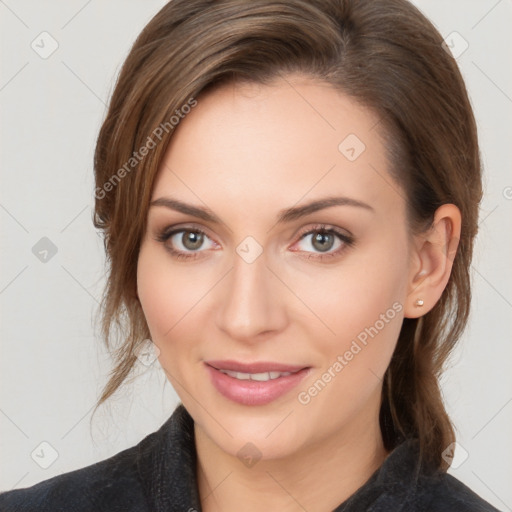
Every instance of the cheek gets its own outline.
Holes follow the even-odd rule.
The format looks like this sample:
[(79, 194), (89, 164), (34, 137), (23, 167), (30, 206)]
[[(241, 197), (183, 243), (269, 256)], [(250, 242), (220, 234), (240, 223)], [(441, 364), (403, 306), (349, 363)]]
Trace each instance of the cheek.
[(139, 254), (137, 270), (137, 286), (139, 298), (150, 333), (152, 342), (159, 348), (159, 362), (176, 390), (180, 389), (179, 383), (183, 381), (191, 365), (201, 360), (201, 341), (209, 338), (207, 320), (211, 315), (212, 303), (210, 293), (214, 290), (219, 277), (218, 270), (207, 265), (199, 265), (191, 268), (171, 260), (171, 258), (162, 247), (149, 243), (144, 243)]
[(385, 371), (400, 331), (403, 317), (403, 304), (407, 288), (407, 247), (405, 241), (399, 238), (393, 241), (376, 244), (370, 249), (360, 250), (347, 257), (338, 267), (298, 278), (300, 287), (298, 294), (307, 298), (306, 302), (322, 324), (315, 322), (315, 328), (324, 334), (317, 337), (316, 349), (327, 357), (323, 364), (333, 363), (339, 355), (346, 355), (345, 360), (350, 361), (350, 366), (371, 368), (379, 376)]
[(138, 294), (142, 307), (153, 341), (163, 354), (168, 350), (168, 343), (164, 345), (164, 340), (168, 339), (173, 336), (175, 332), (179, 330), (180, 324), (199, 297), (190, 275), (182, 271), (173, 271), (168, 257), (165, 252), (148, 244), (143, 244), (139, 256), (137, 270), (137, 286)]
[[(382, 247), (375, 258), (375, 252), (359, 253), (357, 261), (341, 265), (337, 272), (331, 272), (328, 279), (316, 281), (315, 293), (308, 293), (308, 304), (329, 329), (314, 321), (314, 332), (323, 334), (314, 336), (313, 328), (309, 327), (309, 339), (314, 341), (310, 348), (319, 356), (317, 370), (301, 388), (297, 399), (310, 413), (325, 416), (324, 412), (329, 410), (332, 417), (331, 428), (338, 428), (339, 422), (363, 408), (370, 398), (379, 396), (383, 377), (391, 359), (401, 327), (403, 318), (403, 303), (406, 288), (405, 269), (407, 258), (406, 250), (399, 253), (394, 249)], [(303, 293), (312, 283), (301, 283)]]

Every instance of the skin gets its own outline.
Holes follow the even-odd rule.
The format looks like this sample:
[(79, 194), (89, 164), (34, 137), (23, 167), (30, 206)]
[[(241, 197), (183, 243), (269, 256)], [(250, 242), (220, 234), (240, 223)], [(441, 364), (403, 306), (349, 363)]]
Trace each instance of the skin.
[[(404, 316), (418, 317), (432, 308), (446, 286), (460, 229), (460, 213), (454, 205), (444, 205), (437, 211), (432, 228), (423, 234), (410, 233), (403, 191), (390, 175), (384, 147), (377, 128), (378, 117), (330, 86), (300, 75), (291, 75), (264, 86), (252, 84), (225, 85), (200, 97), (197, 105), (177, 127), (154, 185), (152, 200), (169, 197), (210, 210), (223, 221), (217, 224), (161, 206), (151, 206), (138, 260), (138, 295), (165, 374), (194, 420), (198, 463), (198, 484), (204, 512), (242, 510), (331, 511), (364, 484), (386, 458), (378, 421), (382, 379), (394, 350)], [(214, 359), (234, 359), (240, 361), (274, 361), (311, 367), (311, 372), (299, 386), (269, 404), (256, 406), (242, 405), (223, 397), (211, 383), (203, 361)], [(347, 205), (333, 206), (287, 223), (276, 223), (280, 210), (329, 196), (344, 196), (363, 202), (372, 208)], [(395, 304), (395, 314), (339, 372), (333, 372), (332, 366), (364, 329), (375, 324)], [(312, 240), (319, 223), (351, 235), (355, 242), (349, 246), (333, 235), (326, 247), (331, 254), (342, 248), (336, 256), (318, 259), (324, 252)], [(156, 239), (169, 225), (186, 229), (201, 228), (207, 235), (199, 249), (183, 244), (183, 231), (165, 242)], [(352, 162), (337, 147), (350, 134), (355, 134), (367, 148)], [(263, 252), (250, 264), (235, 251), (248, 235), (255, 239)], [(305, 405), (298, 400), (330, 367), (333, 379)], [(262, 458), (249, 468), (236, 454), (250, 441)], [(179, 260), (168, 251), (170, 247), (197, 257)], [(413, 305), (419, 297), (425, 302), (422, 308)]]

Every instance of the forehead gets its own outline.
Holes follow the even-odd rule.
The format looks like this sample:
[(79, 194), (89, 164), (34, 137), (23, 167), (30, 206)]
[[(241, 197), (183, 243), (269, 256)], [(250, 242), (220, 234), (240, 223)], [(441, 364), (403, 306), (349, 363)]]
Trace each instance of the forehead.
[(172, 138), (154, 186), (153, 198), (168, 194), (197, 204), (199, 199), (212, 208), (239, 205), (245, 213), (264, 214), (262, 207), (274, 210), (326, 195), (338, 193), (371, 203), (382, 203), (382, 208), (401, 199), (397, 186), (391, 186), (385, 147), (378, 131), (379, 119), (374, 113), (329, 85), (298, 76), (289, 76), (278, 79), (270, 85), (253, 84), (228, 84), (200, 96), (197, 105), (179, 124)]

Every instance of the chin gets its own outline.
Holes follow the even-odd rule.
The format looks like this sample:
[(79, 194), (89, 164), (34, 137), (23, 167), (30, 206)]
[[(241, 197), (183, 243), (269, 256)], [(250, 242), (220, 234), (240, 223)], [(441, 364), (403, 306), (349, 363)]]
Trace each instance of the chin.
[(305, 444), (307, 439), (312, 437), (303, 418), (299, 418), (296, 411), (289, 405), (270, 410), (266, 407), (253, 407), (247, 408), (237, 405), (235, 409), (225, 410), (220, 407), (216, 408), (222, 421), (220, 425), (202, 410), (200, 413), (201, 417), (196, 420), (197, 424), (210, 439), (225, 452), (240, 458), (247, 452), (252, 456), (252, 452), (263, 460), (279, 459), (293, 454), (297, 449)]

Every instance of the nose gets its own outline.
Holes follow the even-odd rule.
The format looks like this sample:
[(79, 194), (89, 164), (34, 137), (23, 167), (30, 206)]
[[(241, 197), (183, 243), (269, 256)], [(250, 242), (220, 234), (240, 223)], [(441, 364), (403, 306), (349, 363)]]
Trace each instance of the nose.
[(283, 285), (268, 266), (268, 262), (263, 252), (255, 261), (249, 263), (235, 253), (232, 269), (222, 281), (217, 313), (217, 322), (218, 328), (231, 338), (248, 343), (254, 343), (260, 341), (263, 336), (278, 332), (285, 328), (287, 321), (286, 308), (284, 302)]

